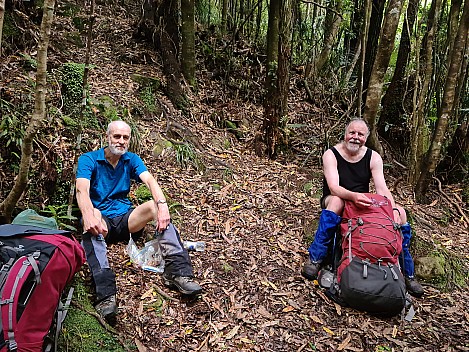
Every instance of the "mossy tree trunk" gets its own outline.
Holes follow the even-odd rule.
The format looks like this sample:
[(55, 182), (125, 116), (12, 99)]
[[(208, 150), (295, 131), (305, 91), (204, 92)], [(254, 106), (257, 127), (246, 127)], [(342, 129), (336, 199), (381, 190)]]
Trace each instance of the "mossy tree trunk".
[[(406, 71), (411, 51), (411, 44), (410, 39), (413, 34), (414, 24), (417, 17), (417, 12), (419, 0), (409, 0), (409, 2), (402, 30), (398, 53), (394, 73), (390, 84), (381, 102), (382, 110), (378, 125), (379, 135), (388, 141), (394, 147), (403, 152), (402, 135), (406, 129), (404, 128), (406, 120), (403, 116), (406, 113), (410, 113), (412, 106), (408, 103), (411, 90), (407, 89), (409, 81), (406, 77)], [(408, 132), (406, 138), (408, 141)]]
[(461, 67), (464, 62), (467, 64), (463, 59), (466, 49), (467, 37), (469, 33), (469, 0), (465, 0), (463, 12), (460, 19), (458, 31), (450, 55), (449, 65), (444, 87), (441, 110), (439, 112), (438, 120), (433, 135), (430, 147), (424, 160), (419, 178), (415, 187), (415, 192), (417, 201), (424, 202), (426, 198), (426, 193), (428, 189), (430, 182), (429, 182), (441, 159), (441, 155), (445, 141), (448, 138), (447, 133), (449, 124), (454, 122), (454, 107), (456, 103), (455, 98), (457, 94), (458, 83), (467, 67)]
[(0, 213), (9, 223), (14, 209), (18, 201), (26, 188), (29, 179), (28, 176), (33, 150), (33, 141), (41, 124), (45, 118), (46, 113), (45, 98), (47, 87), (47, 53), (51, 28), (53, 19), (55, 0), (44, 0), (43, 13), (38, 44), (35, 101), (34, 111), (26, 129), (22, 143), (21, 152), (21, 157), (18, 174), (14, 186), (8, 195), (0, 205)]
[[(411, 184), (415, 184), (419, 176), (419, 172), (424, 155), (424, 147), (425, 143), (428, 139), (425, 135), (425, 117), (429, 106), (428, 102), (431, 80), (433, 72), (433, 56), (434, 38), (437, 31), (442, 0), (433, 0), (428, 17), (428, 19), (425, 24), (427, 29), (423, 42), (423, 47), (421, 60), (422, 64), (422, 74), (418, 73), (420, 65), (418, 65), (416, 81), (416, 94), (418, 94), (412, 118), (411, 125), (410, 151), (409, 160), (409, 172), (408, 179)], [(419, 87), (417, 85), (421, 81)]]
[(390, 58), (394, 48), (394, 43), (403, 3), (403, 0), (390, 0), (387, 7), (376, 56), (368, 86), (365, 106), (364, 117), (370, 128), (370, 135), (368, 141), (369, 146), (380, 154), (383, 155), (383, 149), (378, 139), (377, 128), (377, 117), (383, 89), (384, 77), (389, 64)]

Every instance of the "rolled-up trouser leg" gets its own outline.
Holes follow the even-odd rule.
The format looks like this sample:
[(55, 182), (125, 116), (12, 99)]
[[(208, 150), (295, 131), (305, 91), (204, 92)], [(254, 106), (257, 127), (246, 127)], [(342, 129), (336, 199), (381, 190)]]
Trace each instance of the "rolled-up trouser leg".
[(165, 261), (165, 274), (170, 275), (192, 277), (193, 275), (192, 266), (189, 254), (183, 246), (180, 236), (175, 226), (171, 223), (168, 228), (163, 233), (160, 239), (160, 243), (163, 257)]
[(84, 233), (82, 237), (82, 241), (81, 243), (85, 251), (86, 259), (88, 263), (96, 289), (96, 301), (98, 302), (110, 296), (115, 295), (117, 291), (116, 286), (115, 274), (110, 268), (107, 256), (107, 248), (105, 240), (102, 235), (94, 236), (88, 233)]
[(316, 232), (315, 237), (308, 250), (310, 258), (313, 263), (323, 262), (321, 261), (327, 256), (330, 245), (336, 231), (338, 225), (341, 221), (341, 217), (332, 211), (327, 209), (323, 209), (319, 221), (318, 228)]
[(412, 236), (412, 232), (410, 224), (406, 223), (407, 224), (401, 225), (401, 231), (403, 239), (402, 244), (402, 252), (399, 258), (400, 264), (403, 269), (404, 276), (412, 278), (414, 277), (415, 270), (414, 269), (414, 262), (409, 250), (410, 242)]

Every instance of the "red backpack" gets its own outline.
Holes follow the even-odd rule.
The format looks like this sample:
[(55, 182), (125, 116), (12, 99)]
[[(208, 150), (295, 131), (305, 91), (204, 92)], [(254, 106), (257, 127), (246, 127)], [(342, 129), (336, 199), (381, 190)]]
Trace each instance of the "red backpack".
[(36, 352), (51, 349), (50, 344), (47, 348), (46, 338), (51, 332), (53, 325), (60, 331), (60, 322), (54, 321), (54, 317), (60, 312), (58, 308), (62, 294), (66, 286), (80, 269), (85, 261), (84, 251), (79, 243), (66, 231), (47, 229), (25, 225), (9, 225), (0, 225), (0, 261), (2, 266), (0, 272), (0, 351)]
[(386, 197), (375, 194), (365, 194), (374, 202), (370, 207), (358, 207), (355, 203), (346, 201), (341, 223), (342, 245), (342, 254), (337, 271), (338, 296), (342, 302), (353, 308), (378, 315), (395, 315), (402, 311), (406, 303), (406, 295), (405, 282), (399, 266), (399, 256), (402, 250), (402, 237), (399, 229), (399, 225), (394, 222), (392, 204)]

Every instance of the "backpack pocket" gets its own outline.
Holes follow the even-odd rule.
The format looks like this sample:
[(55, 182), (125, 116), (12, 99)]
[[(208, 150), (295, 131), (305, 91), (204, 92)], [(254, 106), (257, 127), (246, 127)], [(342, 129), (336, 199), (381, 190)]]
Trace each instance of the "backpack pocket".
[(369, 261), (354, 257), (352, 261), (344, 268), (341, 274), (340, 287), (340, 297), (351, 307), (360, 310), (366, 311), (372, 314), (383, 316), (392, 316), (400, 313), (405, 306), (406, 299), (405, 292), (405, 284), (403, 276), (397, 266), (385, 263), (373, 264)]

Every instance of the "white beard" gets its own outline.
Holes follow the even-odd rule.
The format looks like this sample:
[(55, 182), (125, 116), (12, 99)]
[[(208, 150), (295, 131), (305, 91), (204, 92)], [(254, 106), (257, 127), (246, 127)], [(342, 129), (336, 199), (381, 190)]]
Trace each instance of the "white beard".
[(361, 147), (362, 146), (358, 143), (355, 143), (351, 141), (350, 141), (346, 143), (346, 149), (352, 154), (357, 154), (359, 151)]
[(120, 156), (126, 153), (128, 148), (124, 148), (124, 150), (118, 149), (117, 149), (116, 145), (110, 144), (109, 143), (109, 148), (110, 152), (114, 155), (118, 155)]

